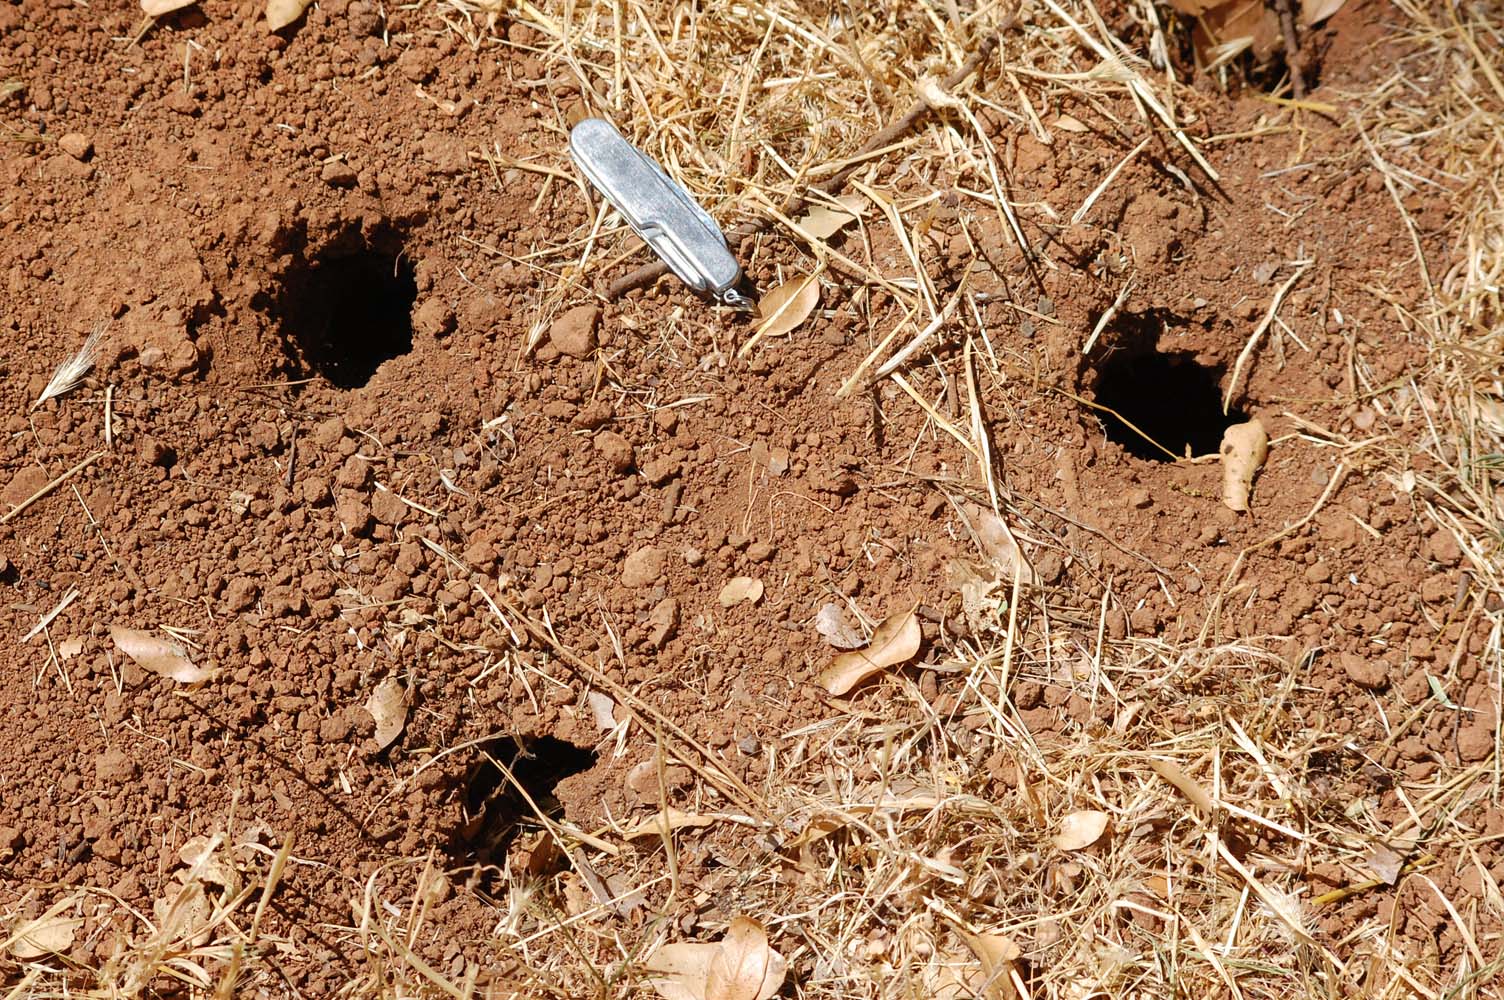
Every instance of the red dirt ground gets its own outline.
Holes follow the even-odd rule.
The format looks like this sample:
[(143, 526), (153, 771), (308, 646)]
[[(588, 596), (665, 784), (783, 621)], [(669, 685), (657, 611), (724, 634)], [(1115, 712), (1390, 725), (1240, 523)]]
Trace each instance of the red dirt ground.
[[(476, 752), (434, 753), (479, 739), (553, 737), (548, 749), (585, 770), (536, 776), (582, 829), (651, 812), (658, 785), (633, 779), (650, 746), (614, 758), (600, 739), (580, 681), (533, 638), (516, 647), (479, 592), (506, 595), (754, 784), (766, 776), (764, 748), (830, 711), (813, 681), (831, 653), (812, 621), (823, 604), (849, 598), (875, 619), (918, 602), (929, 637), (964, 634), (945, 566), (969, 547), (945, 496), (967, 455), (890, 382), (838, 402), (833, 392), (872, 348), (867, 322), (887, 306), (829, 290), (812, 322), (745, 362), (734, 359), (748, 322), (697, 302), (672, 280), (564, 321), (526, 354), (552, 281), (523, 258), (585, 235), (588, 213), (577, 188), (467, 155), (485, 149), (566, 169), (557, 109), (579, 99), (564, 71), (535, 57), (529, 28), (509, 28), (510, 49), (471, 51), (415, 11), (328, 0), (288, 37), (267, 36), (251, 4), (170, 15), (133, 48), (134, 5), (0, 4), (0, 75), (26, 84), (0, 107), (0, 124), (49, 138), (0, 144), (0, 276), (9, 304), (0, 356), (4, 511), (96, 451), (101, 458), (0, 527), (0, 803), (0, 903), (37, 884), (95, 884), (149, 910), (186, 840), (235, 815), (331, 866), (295, 868), (275, 919), (308, 927), (346, 923), (366, 875), (388, 858), (423, 854), (506, 864), (507, 829), (465, 824), (487, 781)], [(924, 237), (949, 258), (952, 290), (967, 266), (999, 373), (984, 380), (1003, 482), (1060, 621), (1091, 643), (1104, 602), (1106, 636), (1259, 641), (1288, 660), (1299, 715), (1362, 750), (1320, 776), (1334, 797), (1374, 794), (1399, 817), (1391, 783), (1492, 755), (1497, 707), (1473, 664), (1487, 624), (1466, 613), (1469, 580), (1455, 539), (1420, 517), (1404, 483), (1352, 467), (1309, 525), (1251, 556), (1230, 593), (1220, 586), (1241, 550), (1312, 510), (1345, 452), (1301, 431), (1355, 440), (1425, 416), (1367, 405), (1363, 386), (1401, 382), (1426, 356), (1391, 304), (1418, 301), (1412, 246), (1381, 179), (1335, 121), (1287, 114), (1253, 94), (1231, 100), (1206, 89), (1183, 111), (1197, 136), (1248, 134), (1206, 146), (1223, 180), (1193, 192), (1162, 164), (1195, 170), (1174, 148), (1151, 144), (1076, 227), (1053, 221), (1037, 205), (1075, 207), (1137, 139), (1089, 131), (1052, 150), (996, 116), (982, 118), (1008, 165), (1027, 235), (1053, 262), (1032, 274), (994, 214), (961, 196), (936, 200)], [(1237, 404), (1276, 440), (1247, 516), (1219, 504), (1218, 464), (1162, 463), (1128, 453), (1074, 397), (1094, 398), (1104, 365), (1152, 347), (1211, 368), (1222, 381), (1296, 258), (1312, 261), (1280, 312), (1300, 339), (1272, 332), (1249, 366)], [(215, 679), (189, 692), (120, 656), (109, 626), (178, 628)], [(1338, 101), (1383, 72), (1360, 6), (1339, 16), (1318, 99)], [(1012, 692), (1037, 737), (1092, 724), (1094, 706), (1040, 677)], [(101, 361), (72, 395), (31, 409), (54, 367), (108, 318)], [(363, 703), (387, 675), (411, 688), (405, 733), (383, 752)], [(309, 936), (287, 974), (305, 992), (332, 993), (342, 975), (338, 946)], [(372, 338), (409, 304), (368, 297), (410, 280), (412, 347), (362, 373)], [(1472, 713), (1431, 713), (1387, 743), (1377, 718), (1404, 719), (1429, 695), (1426, 673), (1456, 677), (1449, 696)], [(744, 258), (762, 288), (800, 260), (795, 245), (770, 235)], [(1448, 203), (1408, 204), (1435, 266), (1443, 261)], [(463, 892), (440, 911), (457, 940), (485, 933), (490, 916)], [(1139, 281), (1090, 357), (1080, 347), (1133, 261)], [(738, 574), (765, 582), (762, 602), (722, 608), (719, 589)], [(453, 116), (415, 96), (415, 87), (479, 102)], [(355, 339), (322, 346), (317, 338), (348, 313), (361, 325)], [(890, 233), (874, 224), (880, 266), (905, 267)], [(955, 704), (948, 674), (927, 674), (926, 695)], [(713, 861), (703, 846), (680, 858), (687, 880)], [(935, 404), (964, 426), (964, 388)], [(1480, 832), (1504, 829), (1498, 812), (1466, 817)], [(20, 639), (74, 590), (45, 633)], [(1440, 928), (1417, 911), (1406, 934)], [(82, 134), (86, 156), (51, 139)], [(1443, 957), (1462, 945), (1439, 930)]]

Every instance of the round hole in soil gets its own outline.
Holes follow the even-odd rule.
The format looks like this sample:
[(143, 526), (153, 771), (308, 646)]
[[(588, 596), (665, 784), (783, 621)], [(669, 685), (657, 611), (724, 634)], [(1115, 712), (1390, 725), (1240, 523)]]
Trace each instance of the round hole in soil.
[(402, 255), (400, 245), (388, 248), (363, 245), (328, 250), (286, 277), (281, 307), (284, 328), (307, 366), (340, 389), (365, 387), (382, 363), (410, 352), (413, 340), (411, 314), (418, 293), (413, 265)]
[[(1219, 384), (1222, 370), (1197, 363), (1191, 353), (1117, 352), (1101, 365), (1095, 387), (1095, 402), (1118, 413), (1123, 419), (1098, 410), (1107, 438), (1137, 458), (1162, 462), (1185, 456), (1188, 447), (1193, 457), (1218, 451), (1226, 427), (1248, 420), (1246, 413), (1234, 408), (1224, 415)], [(1144, 439), (1145, 434), (1165, 450)], [(1143, 434), (1123, 423), (1125, 419)]]

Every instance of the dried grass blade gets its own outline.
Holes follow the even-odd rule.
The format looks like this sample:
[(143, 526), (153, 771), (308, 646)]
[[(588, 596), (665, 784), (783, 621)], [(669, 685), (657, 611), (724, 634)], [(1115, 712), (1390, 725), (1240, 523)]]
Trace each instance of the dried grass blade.
[(107, 326), (104, 322), (96, 325), (77, 352), (59, 366), (31, 408), (34, 409), (51, 399), (62, 396), (76, 388), (94, 365), (99, 343)]

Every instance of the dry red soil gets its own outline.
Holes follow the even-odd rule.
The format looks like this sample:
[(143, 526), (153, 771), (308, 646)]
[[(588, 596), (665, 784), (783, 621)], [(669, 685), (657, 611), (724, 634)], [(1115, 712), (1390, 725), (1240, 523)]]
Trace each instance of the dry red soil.
[[(478, 747), (514, 764), (525, 785), (582, 830), (639, 819), (695, 783), (687, 768), (643, 778), (653, 739), (603, 745), (582, 677), (513, 614), (548, 622), (560, 642), (708, 749), (733, 777), (757, 789), (780, 739), (836, 711), (813, 681), (833, 653), (813, 622), (825, 603), (851, 601), (874, 620), (918, 604), (932, 661), (969, 631), (946, 567), (973, 551), (951, 498), (978, 497), (974, 462), (890, 380), (838, 400), (834, 393), (897, 318), (880, 296), (854, 294), (833, 269), (816, 315), (792, 335), (738, 361), (749, 320), (696, 300), (672, 279), (606, 303), (589, 286), (645, 262), (641, 249), (558, 298), (534, 258), (587, 237), (591, 219), (580, 188), (543, 173), (485, 162), (482, 150), (570, 172), (561, 127), (580, 90), (525, 25), (502, 26), (509, 46), (470, 49), (425, 11), (328, 0), (284, 36), (267, 36), (254, 6), (207, 3), (165, 18), (132, 47), (134, 4), (0, 3), (0, 75), (26, 84), (0, 105), (0, 126), (46, 140), (0, 142), (1, 510), (7, 512), (83, 460), (95, 460), (0, 527), (0, 903), (39, 885), (97, 885), (148, 911), (173, 873), (182, 842), (233, 820), (273, 848), (293, 834), (299, 857), (271, 917), (278, 928), (346, 925), (367, 876), (386, 860), (432, 852), (440, 865), (516, 867), (519, 803)], [(1373, 387), (1402, 386), (1427, 349), (1398, 317), (1421, 296), (1411, 240), (1383, 183), (1339, 121), (1305, 113), (1204, 89), (1181, 108), (1198, 137), (1241, 135), (1204, 146), (1222, 176), (1210, 185), (1173, 143), (1151, 142), (1076, 226), (1037, 209), (1073, 210), (1139, 139), (1092, 130), (1049, 148), (1011, 121), (983, 112), (1039, 263), (1023, 258), (995, 210), (953, 193), (924, 207), (921, 240), (943, 298), (967, 280), (999, 480), (1066, 643), (1158, 638), (1191, 651), (1239, 640), (1284, 659), (1293, 713), (1319, 734), (1306, 777), (1338, 806), (1366, 796), (1399, 821), (1394, 785), (1493, 754), (1498, 704), (1476, 664), (1490, 622), (1475, 612), (1458, 542), (1420, 514), (1412, 492), (1341, 446), (1377, 434), (1412, 435), (1426, 404), (1372, 406)], [(1131, 412), (1175, 451), (1216, 452), (1227, 376), (1297, 259), (1310, 262), (1236, 387), (1234, 410), (1263, 421), (1275, 443), (1246, 515), (1222, 506), (1218, 463), (1163, 462), (1081, 399)], [(1114, 712), (1040, 672), (1021, 676), (1011, 695), (1036, 740), (1066, 739)], [(1340, 101), (1386, 71), (1363, 4), (1338, 16), (1317, 99)], [(190, 690), (121, 656), (109, 628), (172, 629), (212, 679)], [(332, 993), (344, 974), (339, 943), (305, 932), (286, 972), (309, 995)], [(452, 893), (437, 912), (453, 937), (432, 947), (441, 966), (495, 922), (474, 892)], [(960, 356), (953, 338), (916, 366), (914, 381), (947, 419), (968, 427), (966, 386), (928, 374)], [(107, 321), (100, 358), (81, 387), (33, 409), (54, 367)], [(408, 689), (406, 730), (382, 750), (364, 703), (388, 676)], [(767, 235), (742, 254), (760, 287), (807, 266), (790, 240)], [(1407, 203), (1433, 267), (1445, 266), (1448, 201)], [(723, 863), (736, 831), (688, 837), (678, 861), (685, 880)], [(1445, 916), (1420, 907), (1398, 918), (1400, 933), (1434, 937), (1443, 960), (1461, 948)], [(919, 687), (941, 712), (958, 704), (957, 675), (924, 671)], [(1132, 266), (1137, 282), (1089, 356), (1081, 347)], [(1478, 898), (1477, 869), (1442, 867), (1433, 875), (1452, 899)], [(1387, 897), (1363, 894), (1323, 918), (1332, 938)], [(900, 245), (874, 214), (875, 265), (905, 274)], [(921, 196), (947, 179), (906, 175), (895, 162), (874, 183)], [(737, 575), (764, 582), (762, 601), (723, 607), (719, 590)], [(1466, 711), (1417, 713), (1431, 674)], [(1224, 588), (1239, 553), (1315, 508), (1312, 521), (1248, 557)], [(1477, 808), (1462, 817), (1479, 833), (1504, 833), (1504, 813)], [(1353, 881), (1343, 872), (1309, 871), (1314, 895)], [(472, 102), (454, 114), (414, 93)], [(871, 690), (854, 696), (872, 713), (889, 703)]]

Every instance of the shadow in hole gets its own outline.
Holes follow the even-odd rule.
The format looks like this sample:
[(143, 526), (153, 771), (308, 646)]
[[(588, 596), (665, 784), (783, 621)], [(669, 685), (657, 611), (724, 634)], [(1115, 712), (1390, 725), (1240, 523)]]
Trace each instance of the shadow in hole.
[(466, 820), (451, 842), (449, 851), (452, 861), (486, 866), (503, 863), (507, 852), (526, 822), (535, 815), (534, 806), (552, 819), (563, 811), (554, 793), (560, 781), (593, 768), (598, 758), (594, 751), (547, 735), (528, 738), (503, 738), (480, 746), (481, 759), (472, 767), (463, 788)]
[[(1101, 364), (1094, 392), (1096, 403), (1113, 410), (1124, 419), (1098, 410), (1107, 437), (1135, 457), (1156, 462), (1167, 462), (1184, 456), (1188, 447), (1193, 456), (1216, 453), (1226, 427), (1248, 420), (1246, 413), (1235, 408), (1224, 414), (1219, 386), (1223, 369), (1199, 364), (1191, 353), (1160, 353), (1152, 351), (1125, 351), (1114, 354)], [(1126, 420), (1166, 450), (1159, 449), (1122, 421)]]
[(322, 376), (339, 389), (353, 389), (366, 385), (382, 363), (411, 351), (413, 338), (411, 314), (417, 293), (414, 265), (403, 256), (400, 241), (390, 232), (366, 242), (358, 238), (337, 242), (312, 259), (296, 261), (287, 273), (272, 312), (278, 319), (285, 348), (305, 368)]

